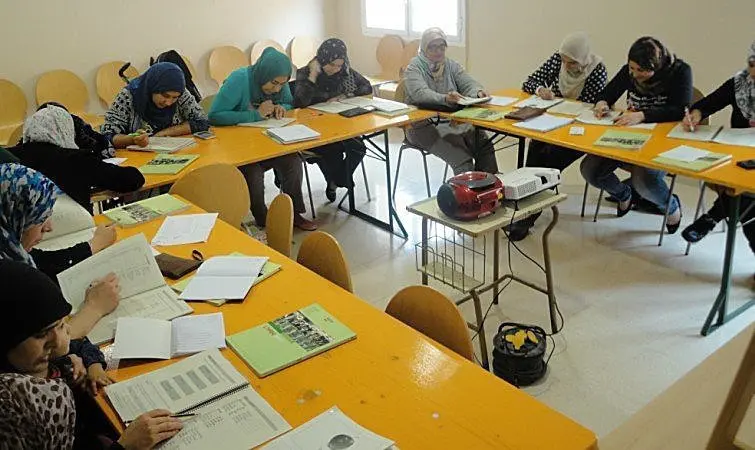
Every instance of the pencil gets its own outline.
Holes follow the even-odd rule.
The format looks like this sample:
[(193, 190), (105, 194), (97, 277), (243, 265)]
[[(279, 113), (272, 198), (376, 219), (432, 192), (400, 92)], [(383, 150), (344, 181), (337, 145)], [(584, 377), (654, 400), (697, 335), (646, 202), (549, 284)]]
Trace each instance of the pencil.
[[(169, 416), (169, 417), (174, 418), (186, 418), (193, 417), (199, 415), (196, 413), (184, 413), (182, 414), (174, 414)], [(124, 424), (127, 425), (133, 422), (133, 420), (128, 420), (130, 421), (125, 421)]]

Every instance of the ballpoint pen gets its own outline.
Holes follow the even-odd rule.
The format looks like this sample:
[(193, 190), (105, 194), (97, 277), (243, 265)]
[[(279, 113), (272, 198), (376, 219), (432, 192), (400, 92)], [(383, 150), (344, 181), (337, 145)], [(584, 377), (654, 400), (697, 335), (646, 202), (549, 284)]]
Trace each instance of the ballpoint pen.
[(692, 119), (690, 114), (689, 107), (685, 107), (685, 117), (689, 124), (691, 133), (692, 132), (695, 132), (695, 127), (693, 123), (692, 124)]

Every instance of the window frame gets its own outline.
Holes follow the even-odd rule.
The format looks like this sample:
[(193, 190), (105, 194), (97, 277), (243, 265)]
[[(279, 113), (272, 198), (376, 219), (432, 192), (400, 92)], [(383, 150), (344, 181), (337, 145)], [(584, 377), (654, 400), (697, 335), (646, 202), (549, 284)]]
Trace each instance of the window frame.
[[(409, 40), (420, 39), (423, 32), (411, 32), (412, 22), (410, 3), (413, 0), (404, 0), (405, 16), (406, 18), (403, 30), (396, 30), (367, 27), (367, 0), (361, 0), (361, 12), (360, 10), (362, 32), (364, 36), (377, 37), (393, 34)], [(463, 47), (465, 45), (466, 5), (466, 0), (456, 0), (458, 8), (458, 15), (459, 19), (458, 23), (457, 36), (448, 35), (448, 45)], [(447, 33), (449, 31), (443, 30)]]

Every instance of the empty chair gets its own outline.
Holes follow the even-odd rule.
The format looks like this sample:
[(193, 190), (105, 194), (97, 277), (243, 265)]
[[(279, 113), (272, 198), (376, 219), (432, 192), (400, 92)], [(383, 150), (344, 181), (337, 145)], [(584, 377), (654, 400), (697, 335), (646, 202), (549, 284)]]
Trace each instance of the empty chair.
[(345, 257), (340, 246), (334, 237), (327, 233), (320, 231), (314, 231), (307, 236), (302, 243), (297, 256), (297, 262), (337, 285), (350, 292), (353, 292), (351, 277)]
[(210, 77), (220, 85), (224, 82), (228, 75), (233, 71), (241, 67), (248, 65), (246, 57), (243, 51), (233, 46), (223, 46), (213, 49), (209, 57), (208, 65)]
[(274, 198), (268, 209), (266, 233), (268, 246), (282, 254), (290, 258), (292, 249), (293, 231), (293, 222), (294, 212), (292, 199), (286, 193), (281, 193)]
[(23, 134), (23, 129), (24, 125), (21, 123), (16, 126), (10, 133), (7, 140), (6, 147), (10, 147), (15, 146), (22, 140)]
[(216, 94), (212, 94), (205, 97), (199, 103), (203, 110), (204, 110), (205, 114), (209, 114), (209, 112), (212, 106), (212, 104), (216, 96)]
[(287, 52), (294, 66), (299, 67), (303, 67), (307, 65), (316, 54), (318, 49), (319, 43), (316, 39), (306, 36), (299, 36), (292, 39), (288, 45)]
[(269, 47), (271, 47), (277, 50), (282, 53), (286, 54), (286, 51), (281, 44), (273, 40), (266, 39), (255, 42), (252, 46), (250, 53), (250, 64), (255, 64), (264, 50)]
[(428, 286), (419, 285), (406, 287), (393, 296), (386, 308), (386, 313), (470, 361), (474, 361), (473, 347), (466, 322), (456, 306), (448, 297)]
[(219, 163), (201, 167), (191, 171), (182, 176), (170, 189), (170, 193), (181, 196), (201, 208), (209, 212), (217, 212), (220, 219), (235, 227), (240, 228), (244, 217), (249, 213), (250, 201), (246, 182), (240, 171), (233, 165)]
[(36, 100), (38, 105), (48, 102), (56, 102), (62, 104), (70, 113), (78, 115), (85, 113), (89, 102), (89, 96), (85, 83), (77, 75), (70, 71), (61, 69), (48, 72), (41, 75), (36, 84)]
[(398, 80), (402, 64), (404, 48), (404, 41), (400, 36), (394, 35), (385, 35), (379, 42), (376, 51), (376, 58), (382, 70), (377, 77), (383, 82), (393, 81)]
[(22, 90), (15, 83), (0, 78), (0, 144), (11, 144), (10, 139), (8, 137), (18, 126), (22, 124), (26, 115), (28, 104)]
[[(105, 106), (109, 107), (116, 97), (126, 84), (119, 74), (119, 70), (127, 63), (123, 61), (113, 61), (101, 65), (96, 74), (96, 88), (98, 96)], [(131, 65), (124, 71), (124, 75), (130, 80), (139, 76), (139, 71)]]
[(403, 50), (402, 57), (401, 65), (400, 70), (402, 74), (408, 65), (413, 58), (419, 54), (420, 39), (416, 39), (406, 44)]

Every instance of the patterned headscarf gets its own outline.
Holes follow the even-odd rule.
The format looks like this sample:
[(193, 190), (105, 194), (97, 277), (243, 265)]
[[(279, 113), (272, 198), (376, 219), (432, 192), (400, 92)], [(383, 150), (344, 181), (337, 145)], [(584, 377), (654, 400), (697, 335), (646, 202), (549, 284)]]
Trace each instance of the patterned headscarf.
[(44, 108), (39, 110), (26, 120), (23, 133), (23, 143), (36, 142), (47, 143), (55, 145), (62, 148), (71, 149), (78, 149), (75, 140), (76, 135), (74, 122), (70, 114), (63, 108), (50, 104)]
[(441, 40), (447, 45), (447, 36), (440, 28), (435, 27), (424, 30), (419, 48), (419, 58), (422, 64), (422, 66), (431, 76), (437, 83), (444, 78), (445, 60), (438, 62), (432, 62), (427, 56), (427, 50), (432, 41)]
[[(735, 93), (735, 97), (737, 105), (744, 117), (751, 122), (755, 121), (755, 81), (749, 74), (748, 69), (745, 69), (734, 75)], [(755, 41), (750, 45), (747, 64), (755, 64)]]
[(23, 232), (31, 226), (41, 224), (51, 216), (57, 195), (57, 188), (53, 182), (37, 171), (15, 163), (0, 164), (0, 237), (0, 259), (7, 259), (26, 263), (33, 267), (37, 267), (31, 256), (22, 246), (21, 239)]
[(339, 86), (338, 93), (348, 96), (353, 96), (357, 89), (357, 85), (353, 74), (351, 70), (346, 45), (341, 39), (335, 38), (330, 38), (323, 42), (318, 49), (315, 59), (323, 66), (329, 64), (338, 59), (342, 59), (344, 63), (341, 69), (338, 73), (328, 76), (324, 72), (320, 75), (326, 79), (332, 79), (338, 82)]

